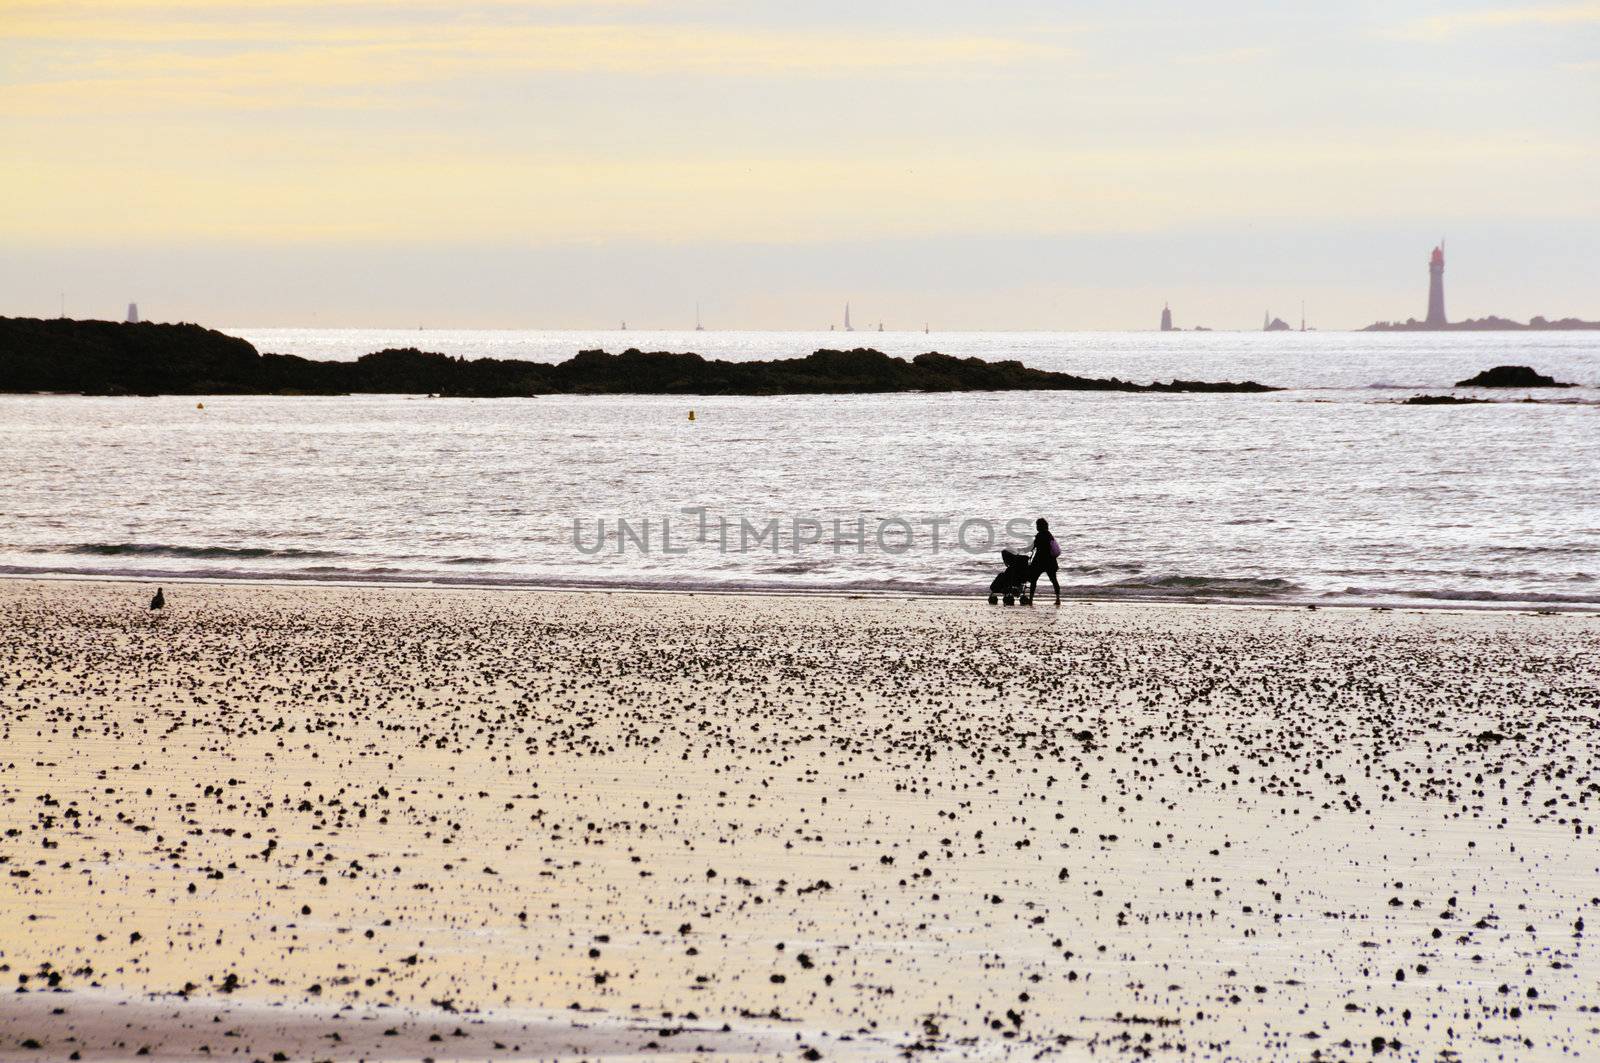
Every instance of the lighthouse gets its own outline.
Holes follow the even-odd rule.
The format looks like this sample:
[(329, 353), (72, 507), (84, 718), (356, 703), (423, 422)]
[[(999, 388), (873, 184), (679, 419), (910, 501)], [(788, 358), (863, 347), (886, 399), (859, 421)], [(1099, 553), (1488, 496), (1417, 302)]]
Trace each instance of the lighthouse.
[(1429, 266), (1430, 283), (1429, 288), (1428, 309), (1425, 324), (1430, 327), (1444, 327), (1447, 323), (1445, 313), (1443, 283), (1444, 264), (1443, 239), (1440, 244), (1433, 249)]

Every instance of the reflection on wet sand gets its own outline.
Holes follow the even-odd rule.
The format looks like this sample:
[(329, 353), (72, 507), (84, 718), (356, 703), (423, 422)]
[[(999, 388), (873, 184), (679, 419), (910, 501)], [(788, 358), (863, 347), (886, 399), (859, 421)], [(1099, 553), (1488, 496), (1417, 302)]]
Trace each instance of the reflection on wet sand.
[(976, 602), (173, 585), (160, 613), (136, 584), (0, 583), (0, 964), (19, 991), (0, 1008), (0, 1057), (301, 1056), (802, 1055), (1145, 1052), (1250, 1058), (1581, 1053), (1600, 1028), (1591, 997), (1600, 966), (1582, 946), (1597, 908), (1592, 818), (1600, 617), (1070, 604), (1059, 611), (989, 609)]

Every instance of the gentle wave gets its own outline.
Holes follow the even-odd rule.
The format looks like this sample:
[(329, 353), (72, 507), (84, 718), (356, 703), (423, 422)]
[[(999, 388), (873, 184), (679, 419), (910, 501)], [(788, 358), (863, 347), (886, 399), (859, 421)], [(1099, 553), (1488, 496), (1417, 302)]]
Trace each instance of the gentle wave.
[(1282, 597), (1305, 591), (1302, 586), (1288, 579), (1271, 577), (1229, 577), (1170, 575), (1158, 577), (1144, 577), (1121, 580), (1098, 588), (1110, 595), (1132, 597), (1144, 595), (1226, 597)]
[(1393, 600), (1504, 604), (1542, 604), (1584, 606), (1600, 605), (1600, 597), (1593, 594), (1571, 594), (1529, 591), (1501, 592), (1482, 590), (1420, 589), (1399, 589), (1348, 587), (1342, 595), (1360, 598), (1379, 598)]
[[(489, 572), (467, 573), (398, 568), (384, 565), (361, 567), (325, 565), (269, 570), (197, 566), (191, 568), (46, 566), (0, 565), (0, 576), (29, 577), (66, 576), (145, 581), (233, 581), (451, 587), (514, 590), (558, 589), (562, 590), (821, 595), (893, 595), (985, 598), (987, 585), (942, 583), (900, 578), (805, 581), (731, 577), (603, 579)], [(1503, 608), (1553, 607), (1588, 610), (1600, 608), (1600, 594), (1563, 594), (1533, 591), (1428, 590), (1350, 586), (1340, 591), (1315, 591), (1284, 578), (1175, 575), (1102, 584), (1062, 584), (1064, 599), (1112, 602), (1187, 603), (1234, 602), (1259, 605), (1408, 606)], [(1039, 591), (1046, 599), (1052, 593), (1046, 586)]]
[(219, 546), (191, 546), (151, 543), (125, 543), (90, 543), (56, 547), (37, 547), (33, 552), (46, 553), (60, 552), (75, 555), (112, 556), (146, 556), (203, 559), (256, 559), (275, 558), (298, 559), (322, 559), (346, 556), (336, 552), (290, 548), (229, 547)]

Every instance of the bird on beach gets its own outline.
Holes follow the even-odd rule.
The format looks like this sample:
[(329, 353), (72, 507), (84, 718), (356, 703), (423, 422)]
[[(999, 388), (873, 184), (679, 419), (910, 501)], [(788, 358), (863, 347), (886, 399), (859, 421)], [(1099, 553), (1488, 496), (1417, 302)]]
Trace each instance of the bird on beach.
[(150, 601), (149, 610), (160, 610), (164, 608), (165, 604), (163, 589), (158, 587), (157, 591)]

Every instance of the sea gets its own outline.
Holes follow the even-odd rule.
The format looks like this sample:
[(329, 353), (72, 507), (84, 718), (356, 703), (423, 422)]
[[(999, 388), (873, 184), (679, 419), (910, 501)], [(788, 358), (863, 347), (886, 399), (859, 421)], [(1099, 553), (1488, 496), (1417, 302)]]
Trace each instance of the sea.
[[(802, 356), (822, 347), (870, 346), (903, 357), (929, 350), (1126, 381), (1253, 380), (1285, 389), (1265, 394), (986, 393), (807, 396), (568, 396), (482, 400), (403, 395), (328, 397), (0, 397), (0, 574), (119, 576), (157, 583), (209, 579), (614, 589), (987, 595), (1005, 547), (1023, 549), (1042, 516), (1060, 543), (1059, 577), (1068, 598), (1584, 609), (1600, 606), (1600, 333), (1151, 333), (366, 330), (229, 328), (264, 351), (343, 360), (388, 347), (555, 362), (584, 349), (688, 351), (733, 360)], [(1496, 399), (1486, 405), (1406, 406), (1493, 365), (1529, 365), (1577, 388), (1456, 393)]]

